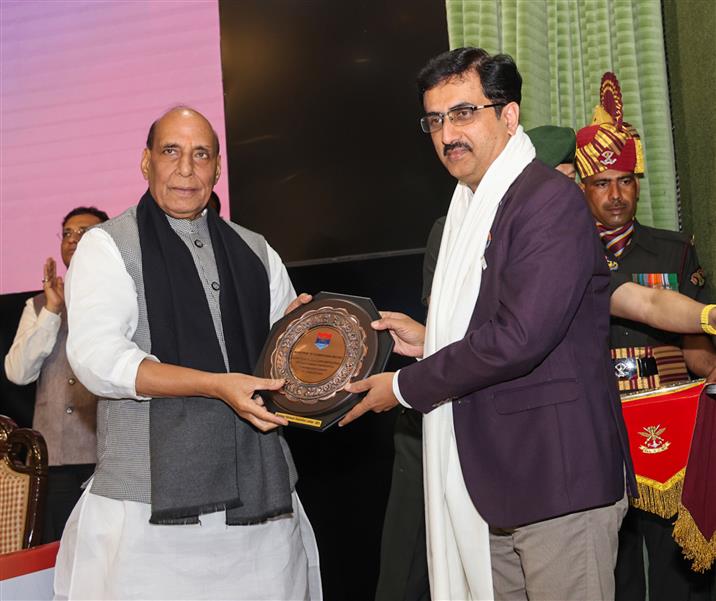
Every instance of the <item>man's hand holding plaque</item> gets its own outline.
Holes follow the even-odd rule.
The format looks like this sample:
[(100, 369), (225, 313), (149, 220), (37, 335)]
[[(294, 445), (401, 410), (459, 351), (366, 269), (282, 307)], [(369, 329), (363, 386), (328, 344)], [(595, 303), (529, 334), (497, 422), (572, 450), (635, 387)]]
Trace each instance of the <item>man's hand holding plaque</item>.
[[(345, 389), (354, 393), (365, 394), (364, 398), (353, 407), (338, 424), (344, 426), (370, 411), (377, 413), (387, 411), (396, 406), (399, 402), (393, 391), (394, 372), (386, 372), (349, 384)], [(403, 313), (393, 312), (380, 312), (381, 318), (370, 325), (376, 330), (389, 332), (395, 344), (394, 352), (401, 355), (418, 358), (422, 357), (426, 327)]]
[(312, 295), (305, 293), (301, 293), (289, 304), (284, 313), (284, 317), (285, 316), (303, 305), (309, 303), (313, 299)]
[(286, 316), (273, 325), (257, 365), (256, 376), (285, 380), (284, 387), (277, 391), (260, 391), (267, 408), (294, 425), (322, 431), (338, 421), (360, 400), (360, 394), (345, 387), (354, 380), (362, 380), (384, 368), (393, 346), (393, 340), (387, 332), (374, 329), (370, 323), (381, 318), (371, 300), (366, 298), (320, 292), (313, 297), (303, 294), (290, 305)]
[(393, 339), (395, 345), (393, 351), (397, 354), (409, 357), (420, 358), (423, 356), (423, 351), (425, 335), (425, 326), (402, 313), (397, 312), (381, 311), (380, 313), (381, 319), (375, 321), (371, 324), (374, 329), (381, 331), (388, 331)]

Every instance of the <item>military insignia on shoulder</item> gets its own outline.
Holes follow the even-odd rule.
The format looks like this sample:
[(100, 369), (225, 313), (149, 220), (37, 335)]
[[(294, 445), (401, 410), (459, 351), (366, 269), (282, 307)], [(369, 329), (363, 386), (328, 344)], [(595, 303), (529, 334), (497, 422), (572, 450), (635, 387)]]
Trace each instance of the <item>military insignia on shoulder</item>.
[(703, 287), (706, 281), (705, 274), (703, 268), (699, 267), (690, 277), (690, 281), (694, 286)]

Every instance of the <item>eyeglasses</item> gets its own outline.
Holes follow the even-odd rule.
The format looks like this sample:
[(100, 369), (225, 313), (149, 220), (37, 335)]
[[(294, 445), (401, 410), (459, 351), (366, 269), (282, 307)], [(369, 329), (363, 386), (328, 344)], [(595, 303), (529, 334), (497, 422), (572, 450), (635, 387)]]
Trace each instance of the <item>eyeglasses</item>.
[(476, 106), (471, 104), (462, 105), (449, 110), (447, 113), (429, 113), (420, 119), (420, 125), (423, 132), (428, 133), (433, 133), (442, 129), (445, 117), (447, 116), (452, 124), (456, 126), (464, 126), (473, 122), (475, 118), (475, 113), (480, 110), (493, 107), (501, 107), (507, 103), (494, 103), (490, 104)]
[(70, 228), (64, 228), (58, 236), (61, 240), (68, 240), (74, 236), (79, 240), (90, 228), (88, 227), (81, 227), (76, 229)]

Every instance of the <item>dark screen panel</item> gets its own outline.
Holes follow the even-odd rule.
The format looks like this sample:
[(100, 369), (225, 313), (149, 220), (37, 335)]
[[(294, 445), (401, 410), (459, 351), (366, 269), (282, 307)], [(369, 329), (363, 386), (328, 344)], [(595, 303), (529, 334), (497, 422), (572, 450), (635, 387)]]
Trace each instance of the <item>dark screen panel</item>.
[[(345, 601), (362, 601), (374, 599), (379, 570), (381, 534), (393, 467), (393, 427), (399, 408), (387, 413), (375, 414), (369, 413), (345, 428), (334, 427), (321, 434), (297, 428), (285, 428), (285, 435), (291, 448), (299, 476), (297, 489), (315, 532), (319, 549), (324, 598)], [(401, 256), (387, 256), (358, 261), (329, 261), (319, 264), (289, 267), (289, 274), (297, 290), (313, 293), (323, 290), (329, 290), (371, 297), (378, 308), (404, 312), (419, 320), (424, 319), (425, 309), (420, 303), (423, 254), (410, 254)], [(387, 371), (395, 371), (415, 361), (393, 354), (387, 365)]]
[(419, 130), (417, 120), (421, 113), (415, 88), (415, 75), (428, 58), (448, 48), (444, 4), (406, 0), (353, 2), (244, 0), (220, 2), (223, 69), (232, 219), (267, 236), (286, 262), (423, 247), (432, 222), (446, 211), (454, 184), (437, 159), (429, 138)]

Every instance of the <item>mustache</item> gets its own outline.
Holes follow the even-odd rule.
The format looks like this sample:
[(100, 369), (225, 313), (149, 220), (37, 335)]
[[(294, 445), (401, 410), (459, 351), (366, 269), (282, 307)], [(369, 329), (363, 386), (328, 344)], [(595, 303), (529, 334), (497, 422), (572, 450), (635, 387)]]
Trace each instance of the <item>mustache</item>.
[(462, 148), (468, 151), (472, 151), (472, 147), (466, 143), (458, 141), (459, 142), (449, 143), (444, 145), (443, 150), (443, 155), (446, 156), (450, 152), (455, 149)]

